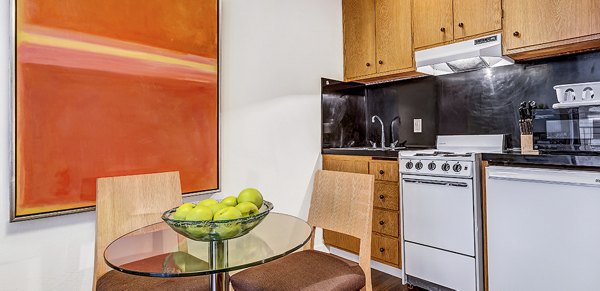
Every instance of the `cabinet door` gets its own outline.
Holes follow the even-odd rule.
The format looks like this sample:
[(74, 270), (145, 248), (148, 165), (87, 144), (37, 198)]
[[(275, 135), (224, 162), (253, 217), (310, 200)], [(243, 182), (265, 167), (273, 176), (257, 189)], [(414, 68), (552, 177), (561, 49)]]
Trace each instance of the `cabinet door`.
[(410, 0), (376, 0), (376, 42), (377, 72), (380, 73), (409, 68), (413, 66), (412, 50), (411, 5)]
[(565, 0), (503, 0), (505, 21), (504, 26), (505, 48), (508, 50), (585, 36), (596, 33), (600, 33), (600, 26), (598, 23), (600, 15), (599, 7), (595, 0), (579, 0), (575, 1)]
[(343, 0), (342, 4), (343, 12), (344, 48), (344, 62), (345, 78), (348, 79), (374, 74), (376, 73), (375, 26), (375, 0)]
[(453, 40), (453, 5), (452, 0), (413, 0), (413, 19), (414, 47), (417, 48), (426, 47), (451, 41)]
[(478, 35), (502, 29), (501, 20), (502, 15), (501, 6), (501, 0), (454, 0), (453, 4), (454, 18), (454, 38), (458, 39)]

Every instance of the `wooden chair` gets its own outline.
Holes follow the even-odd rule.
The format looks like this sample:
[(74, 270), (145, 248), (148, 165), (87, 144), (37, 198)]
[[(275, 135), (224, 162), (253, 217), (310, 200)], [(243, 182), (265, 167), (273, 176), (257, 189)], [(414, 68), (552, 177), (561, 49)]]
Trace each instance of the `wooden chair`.
[(308, 222), (313, 228), (319, 227), (360, 238), (359, 264), (335, 256), (314, 250), (314, 230), (308, 246), (308, 250), (295, 253), (269, 263), (248, 269), (231, 276), (232, 285), (236, 291), (248, 291), (325, 290), (372, 290), (370, 264), (374, 177), (370, 175), (327, 171), (316, 171), (309, 213)]
[(182, 203), (180, 180), (178, 172), (102, 178), (97, 179), (96, 218), (96, 237), (94, 271), (93, 290), (209, 290), (208, 277), (164, 278), (156, 278), (130, 275), (111, 269), (104, 261), (103, 254), (108, 244), (123, 235), (144, 226), (160, 222), (162, 213), (167, 209), (175, 207)]

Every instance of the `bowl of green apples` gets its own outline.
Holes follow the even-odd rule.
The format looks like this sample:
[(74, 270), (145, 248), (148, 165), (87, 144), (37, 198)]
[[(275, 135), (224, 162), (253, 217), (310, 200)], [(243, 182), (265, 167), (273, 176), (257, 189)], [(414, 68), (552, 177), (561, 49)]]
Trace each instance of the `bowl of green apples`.
[(219, 201), (212, 199), (206, 199), (195, 203), (185, 203), (177, 207), (168, 210), (163, 213), (162, 218), (173, 230), (187, 238), (198, 241), (207, 241), (226, 240), (242, 236), (246, 234), (259, 224), (260, 224), (273, 208), (273, 204), (263, 200), (262, 194), (257, 190), (253, 188), (248, 188), (241, 191), (237, 197), (233, 196), (229, 196)]

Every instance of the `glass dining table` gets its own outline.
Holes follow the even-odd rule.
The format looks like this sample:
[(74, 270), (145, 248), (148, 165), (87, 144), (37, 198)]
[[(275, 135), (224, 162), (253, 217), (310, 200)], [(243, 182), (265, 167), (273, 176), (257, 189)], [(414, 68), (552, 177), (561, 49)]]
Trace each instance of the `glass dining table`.
[(146, 226), (122, 236), (109, 244), (104, 253), (104, 257), (107, 264), (114, 269), (129, 274), (154, 277), (177, 277), (210, 275), (210, 290), (229, 290), (229, 272), (262, 264), (284, 256), (298, 250), (307, 243), (310, 238), (312, 230), (308, 223), (297, 217), (279, 213), (270, 213), (259, 225), (246, 235), (231, 240), (207, 242), (191, 240), (173, 231), (166, 223), (162, 222)]

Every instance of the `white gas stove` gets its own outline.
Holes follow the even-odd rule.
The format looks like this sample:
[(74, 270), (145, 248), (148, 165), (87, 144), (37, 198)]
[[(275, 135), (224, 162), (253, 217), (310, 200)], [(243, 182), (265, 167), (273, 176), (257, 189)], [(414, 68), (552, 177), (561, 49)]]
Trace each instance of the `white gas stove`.
[(404, 283), (431, 290), (483, 290), (481, 199), (479, 159), (479, 152), (501, 152), (504, 148), (504, 135), (487, 135), (463, 136), (438, 136), (436, 150), (402, 151), (399, 158), (401, 179), (402, 244)]

